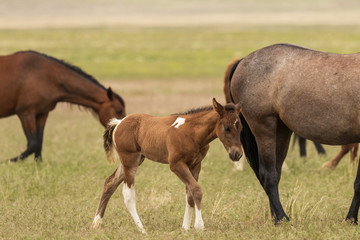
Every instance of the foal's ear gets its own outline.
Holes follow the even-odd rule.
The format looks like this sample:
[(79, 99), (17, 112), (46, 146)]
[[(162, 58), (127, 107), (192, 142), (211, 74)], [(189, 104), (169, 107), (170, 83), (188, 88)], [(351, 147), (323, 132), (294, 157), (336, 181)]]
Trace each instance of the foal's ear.
[(217, 102), (215, 98), (214, 97), (212, 101), (213, 103), (213, 107), (216, 112), (221, 116), (223, 116), (224, 112), (225, 114), (225, 110), (224, 108), (221, 104)]
[(110, 100), (113, 100), (113, 93), (110, 87), (107, 89), (107, 95)]

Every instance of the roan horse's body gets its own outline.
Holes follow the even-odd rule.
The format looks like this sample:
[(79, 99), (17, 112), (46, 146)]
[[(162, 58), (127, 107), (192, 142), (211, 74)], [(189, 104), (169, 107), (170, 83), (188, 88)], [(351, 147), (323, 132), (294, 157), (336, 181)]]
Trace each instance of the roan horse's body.
[(82, 71), (81, 69), (65, 62), (43, 54), (32, 51), (26, 51), (0, 57), (0, 118), (9, 116), (15, 114), (19, 117), (28, 142), (26, 150), (19, 156), (12, 159), (12, 161), (25, 158), (30, 154), (35, 153), (35, 159), (41, 159), (41, 153), (44, 127), (49, 111), (53, 110), (58, 102), (67, 102), (80, 105), (91, 109), (98, 114), (100, 122), (105, 126), (109, 119), (115, 117), (121, 117), (125, 116), (125, 108), (123, 100), (117, 94), (113, 94), (111, 89), (106, 89), (97, 81), (91, 76)]
[[(276, 221), (288, 219), (279, 200), (278, 185), (281, 174), (281, 167), (286, 156), (289, 144), (290, 137), (293, 132), (303, 137), (323, 144), (342, 145), (360, 142), (360, 54), (351, 54), (345, 55), (320, 52), (296, 46), (284, 44), (278, 44), (261, 49), (244, 58), (235, 66), (231, 82), (231, 94), (235, 102), (240, 105), (241, 119), (243, 126), (243, 131), (241, 135), (244, 150), (250, 164), (268, 196), (272, 213)], [(354, 197), (347, 218), (353, 222), (357, 222), (360, 199), (360, 174), (358, 170), (354, 186)]]
[(104, 135), (104, 147), (109, 161), (115, 161), (114, 150), (118, 153), (121, 164), (114, 173), (106, 179), (101, 199), (93, 223), (94, 228), (100, 227), (108, 201), (120, 183), (124, 181), (123, 193), (125, 204), (140, 231), (146, 233), (136, 211), (134, 184), (136, 170), (143, 161), (145, 157), (157, 162), (169, 164), (171, 169), (186, 186), (186, 207), (183, 224), (183, 229), (189, 229), (191, 223), (192, 213), (195, 206), (195, 229), (203, 229), (204, 225), (201, 215), (201, 207), (202, 191), (198, 181), (202, 161), (209, 148), (209, 143), (218, 137), (228, 152), (231, 159), (235, 161), (239, 160), (242, 154), (240, 139), (240, 132), (242, 128), (235, 104), (229, 104), (224, 107), (213, 99), (213, 107), (195, 110), (182, 114), (177, 114), (166, 117), (155, 117), (144, 114), (132, 114), (122, 120), (111, 121)]

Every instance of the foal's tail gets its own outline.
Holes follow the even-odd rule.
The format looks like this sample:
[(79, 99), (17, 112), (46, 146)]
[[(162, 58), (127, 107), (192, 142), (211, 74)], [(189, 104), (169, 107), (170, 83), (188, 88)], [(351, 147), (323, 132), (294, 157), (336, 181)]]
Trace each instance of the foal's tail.
[(116, 152), (114, 147), (113, 138), (113, 133), (116, 126), (122, 121), (115, 118), (114, 118), (109, 121), (109, 122), (103, 136), (104, 142), (104, 147), (108, 163), (109, 162), (115, 162), (116, 160)]

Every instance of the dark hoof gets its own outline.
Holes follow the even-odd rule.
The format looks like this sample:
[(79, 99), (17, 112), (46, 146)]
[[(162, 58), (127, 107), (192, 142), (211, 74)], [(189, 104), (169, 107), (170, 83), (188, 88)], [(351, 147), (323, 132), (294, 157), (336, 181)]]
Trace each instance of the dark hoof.
[(286, 216), (283, 217), (283, 218), (279, 220), (275, 219), (275, 223), (276, 227), (277, 225), (281, 225), (282, 223), (286, 223), (290, 222), (289, 218)]
[(345, 221), (350, 224), (353, 225), (357, 225), (358, 224), (357, 219), (356, 219), (352, 217), (353, 218), (346, 218)]

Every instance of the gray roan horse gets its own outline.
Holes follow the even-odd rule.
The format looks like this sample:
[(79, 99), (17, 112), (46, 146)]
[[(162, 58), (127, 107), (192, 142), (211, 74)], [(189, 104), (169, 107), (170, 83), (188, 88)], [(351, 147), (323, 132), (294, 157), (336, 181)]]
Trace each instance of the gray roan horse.
[[(241, 138), (245, 154), (256, 175), (268, 196), (270, 204), (271, 212), (277, 222), (288, 218), (284, 211), (279, 198), (278, 185), (281, 175), (281, 167), (288, 151), (290, 137), (293, 132), (304, 138), (320, 143), (334, 145), (342, 145), (360, 142), (360, 54), (339, 54), (325, 53), (297, 46), (285, 44), (276, 44), (256, 51), (234, 64), (230, 84), (232, 97), (240, 106), (240, 117), (243, 127)], [(358, 170), (354, 186), (354, 196), (346, 219), (357, 224), (360, 201), (360, 174)]]

